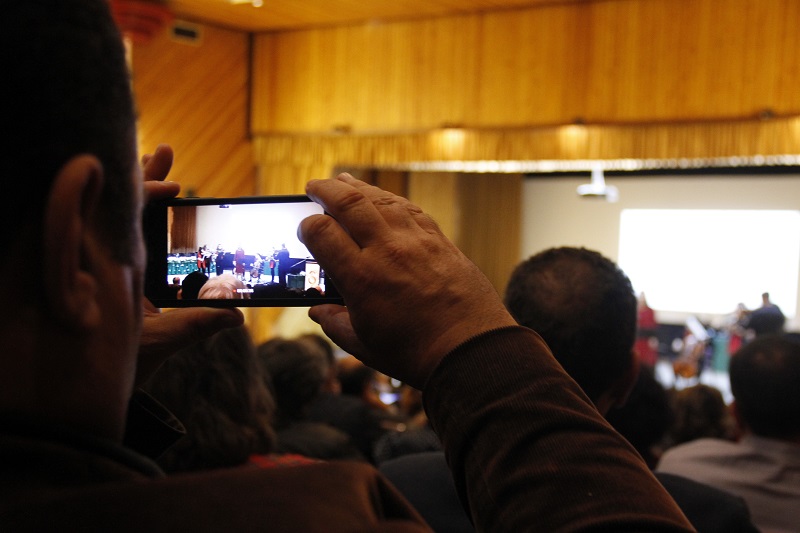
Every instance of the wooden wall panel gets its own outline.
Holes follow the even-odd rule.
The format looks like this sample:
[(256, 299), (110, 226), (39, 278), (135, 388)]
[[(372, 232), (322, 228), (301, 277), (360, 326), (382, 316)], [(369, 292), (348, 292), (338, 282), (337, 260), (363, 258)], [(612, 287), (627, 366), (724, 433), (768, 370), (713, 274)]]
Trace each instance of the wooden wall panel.
[(460, 236), (460, 227), (461, 211), (457, 200), (459, 175), (455, 173), (435, 172), (421, 172), (408, 175), (408, 198), (436, 221), (443, 234), (457, 244)]
[(184, 193), (191, 192), (199, 196), (236, 196), (253, 194), (255, 185), (255, 164), (249, 134), (249, 107), (250, 97), (249, 74), (249, 35), (202, 25), (199, 44), (187, 44), (172, 40), (167, 31), (157, 39), (147, 44), (135, 45), (131, 53), (134, 89), (139, 113), (139, 143), (141, 152), (152, 152), (159, 143), (168, 143), (174, 148), (176, 156), (170, 179), (180, 182)]
[[(443, 233), (476, 264), (492, 283), (498, 293), (502, 293), (512, 270), (519, 259), (522, 204), (522, 176), (518, 174), (479, 174), (428, 172), (415, 172), (408, 175), (408, 198), (435, 219)], [(458, 283), (458, 273), (453, 272), (451, 279), (445, 282)]]
[(256, 38), (256, 48), (269, 47), (273, 62), (256, 65), (254, 99), (269, 93), (271, 114), (262, 109), (253, 118), (254, 132), (328, 132), (341, 124), (360, 132), (429, 129), (448, 123), (477, 127), (515, 127), (572, 123), (577, 117), (590, 123), (698, 121), (751, 117), (768, 108), (778, 115), (800, 114), (800, 47), (795, 26), (800, 18), (800, 3), (793, 0), (611, 0), (594, 2), (559, 4), (447, 18), (269, 34)]
[(522, 174), (460, 174), (458, 180), (458, 191), (457, 200), (461, 215), (459, 222), (460, 230), (457, 245), (480, 269), (492, 283), (498, 293), (502, 295), (511, 273), (519, 259), (521, 236), (522, 210)]
[[(254, 69), (254, 100), (268, 94), (274, 101), (269, 111), (253, 115), (253, 131), (332, 131), (335, 127), (402, 130), (427, 125), (440, 125), (444, 116), (448, 121), (463, 123), (476, 106), (478, 59), (476, 52), (481, 20), (472, 16), (432, 20), (261, 35), (256, 38), (257, 57), (268, 56), (273, 63), (257, 64)], [(270, 47), (271, 53), (261, 51), (261, 47)]]

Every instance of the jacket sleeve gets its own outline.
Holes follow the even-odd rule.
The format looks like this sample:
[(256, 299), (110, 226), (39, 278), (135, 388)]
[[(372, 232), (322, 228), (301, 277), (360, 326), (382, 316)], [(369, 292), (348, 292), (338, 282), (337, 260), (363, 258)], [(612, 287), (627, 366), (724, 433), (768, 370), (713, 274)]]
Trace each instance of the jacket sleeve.
[(142, 390), (136, 390), (129, 401), (124, 438), (124, 445), (149, 458), (154, 460), (186, 434), (186, 430), (182, 424), (168, 409)]
[(656, 479), (636, 451), (604, 420), (581, 389), (563, 370), (540, 337), (528, 328), (512, 327), (487, 332), (461, 345), (444, 358), (427, 383), (423, 395), (426, 411), (443, 444), (459, 495), (469, 510), (478, 531), (640, 531), (694, 531), (680, 509)]

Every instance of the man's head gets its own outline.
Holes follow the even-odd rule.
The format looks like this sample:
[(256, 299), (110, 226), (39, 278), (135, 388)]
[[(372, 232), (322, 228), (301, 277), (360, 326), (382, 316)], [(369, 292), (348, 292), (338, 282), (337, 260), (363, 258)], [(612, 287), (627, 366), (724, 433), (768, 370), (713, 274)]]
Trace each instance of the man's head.
[(29, 223), (38, 228), (55, 175), (69, 160), (79, 154), (91, 154), (99, 160), (104, 178), (99, 190), (100, 200), (97, 215), (102, 221), (111, 252), (118, 261), (131, 261), (135, 246), (131, 241), (130, 227), (139, 219), (133, 204), (136, 196), (130, 174), (136, 163), (134, 107), (122, 41), (104, 0), (32, 0), (5, 4), (0, 43), (0, 54), (5, 80), (0, 104), (5, 128), (11, 133), (2, 143), (3, 168), (7, 178), (26, 185), (2, 211), (2, 231), (8, 232), (6, 242), (18, 232), (20, 224)]
[(188, 300), (191, 299), (198, 299), (200, 291), (205, 284), (209, 281), (208, 277), (200, 271), (193, 271), (186, 276), (183, 281), (179, 293), (179, 298)]
[(144, 389), (168, 408), (187, 427), (187, 434), (158, 458), (158, 463), (168, 472), (236, 466), (245, 463), (252, 453), (271, 453), (276, 442), (271, 422), (275, 412), (275, 401), (266, 386), (253, 341), (245, 325), (221, 331), (207, 339), (186, 346), (170, 357), (144, 385)]
[(611, 261), (598, 253), (584, 248), (561, 247), (549, 249), (535, 255), (519, 264), (512, 274), (506, 289), (505, 304), (509, 311), (521, 325), (531, 328), (542, 336), (558, 361), (603, 412), (613, 405), (624, 402), (638, 372), (637, 359), (632, 351), (635, 340), (637, 316), (637, 300), (627, 276)]
[(766, 335), (755, 339), (742, 347), (731, 357), (729, 367), (731, 389), (734, 399), (734, 412), (741, 426), (746, 430), (760, 436), (800, 442), (800, 395), (797, 390), (800, 385), (800, 340), (783, 335)]
[(322, 392), (326, 377), (328, 365), (325, 355), (304, 342), (295, 339), (273, 338), (259, 345), (257, 349), (258, 356), (265, 373), (264, 378), (273, 394), (279, 411), (276, 424), (279, 428), (306, 417), (311, 404)]
[[(4, 127), (9, 133), (0, 147), (6, 182), (23, 184), (0, 212), (0, 227), (5, 241), (17, 257), (34, 260), (46, 275), (42, 284), (6, 284), (0, 292), (4, 306), (0, 328), (15, 347), (14, 361), (0, 359), (0, 396), (3, 409), (25, 412), (28, 417), (55, 420), (114, 437), (119, 436), (135, 372), (142, 313), (143, 248), (140, 221), (142, 197), (141, 177), (136, 156), (134, 107), (122, 41), (104, 0), (29, 0), (4, 4), (0, 33), (0, 64), (4, 77), (0, 99)], [(15, 266), (3, 265), (7, 275)]]

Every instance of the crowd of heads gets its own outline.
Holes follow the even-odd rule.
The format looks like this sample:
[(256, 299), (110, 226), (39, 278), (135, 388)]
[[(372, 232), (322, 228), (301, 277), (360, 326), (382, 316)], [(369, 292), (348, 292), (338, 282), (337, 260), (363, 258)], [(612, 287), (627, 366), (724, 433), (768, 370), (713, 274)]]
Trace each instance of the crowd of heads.
[[(737, 422), (760, 434), (784, 438), (800, 427), (798, 402), (787, 401), (793, 383), (800, 379), (796, 362), (795, 340), (769, 335), (744, 347), (730, 362), (730, 379), (736, 402), (736, 420), (718, 388), (700, 383), (670, 391), (655, 378), (652, 367), (640, 368), (633, 348), (637, 326), (637, 299), (627, 275), (612, 261), (595, 251), (574, 247), (555, 247), (534, 255), (516, 266), (506, 287), (505, 304), (517, 321), (541, 335), (558, 360), (615, 427), (630, 440), (652, 467), (665, 448), (701, 438), (717, 438), (733, 441), (741, 435)], [(255, 369), (263, 379), (263, 387), (240, 386), (241, 390), (261, 390), (270, 400), (263, 402), (261, 422), (270, 420), (261, 445), (250, 447), (254, 452), (274, 449), (273, 431), (307, 419), (317, 400), (326, 393), (343, 394), (360, 398), (366, 404), (388, 411), (400, 405), (388, 406), (378, 398), (375, 385), (378, 373), (348, 354), (336, 357), (333, 345), (321, 335), (309, 334), (295, 339), (273, 338), (254, 348), (241, 338), (238, 343), (222, 338), (204, 344), (202, 358), (213, 374), (214, 358), (207, 354), (241, 349), (246, 356), (226, 359), (225, 364)], [(209, 278), (196, 271), (185, 278), (182, 289), (201, 298), (232, 297), (245, 283), (231, 275)], [(182, 354), (166, 366), (174, 374), (188, 355)], [(231, 371), (218, 385), (231, 381), (238, 373)], [(421, 412), (418, 395), (414, 413)], [(190, 421), (197, 415), (186, 412)], [(408, 398), (407, 390), (398, 397)]]
[[(758, 334), (730, 357), (730, 384), (734, 402), (730, 406), (717, 387), (699, 382), (679, 388), (667, 387), (658, 380), (652, 367), (639, 365), (634, 348), (637, 326), (637, 300), (628, 277), (614, 262), (595, 251), (577, 247), (557, 247), (542, 251), (519, 263), (510, 276), (505, 295), (505, 304), (516, 320), (540, 334), (559, 362), (576, 381), (615, 427), (633, 443), (651, 466), (655, 466), (661, 453), (669, 447), (702, 438), (712, 438), (734, 441), (746, 430), (767, 437), (790, 439), (800, 435), (800, 396), (792, 393), (800, 381), (800, 345), (796, 336), (783, 333), (783, 318), (779, 327)], [(763, 308), (774, 306), (766, 292), (763, 296)], [(770, 312), (775, 325), (777, 313)]]

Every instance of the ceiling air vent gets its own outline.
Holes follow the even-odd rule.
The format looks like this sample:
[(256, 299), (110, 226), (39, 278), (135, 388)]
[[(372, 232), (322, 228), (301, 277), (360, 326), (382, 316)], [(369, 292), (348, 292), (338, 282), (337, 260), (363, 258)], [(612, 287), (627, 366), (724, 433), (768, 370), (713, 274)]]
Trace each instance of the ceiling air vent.
[(174, 22), (171, 31), (171, 35), (174, 40), (187, 44), (199, 45), (202, 39), (202, 33), (200, 25), (184, 21), (178, 20)]

